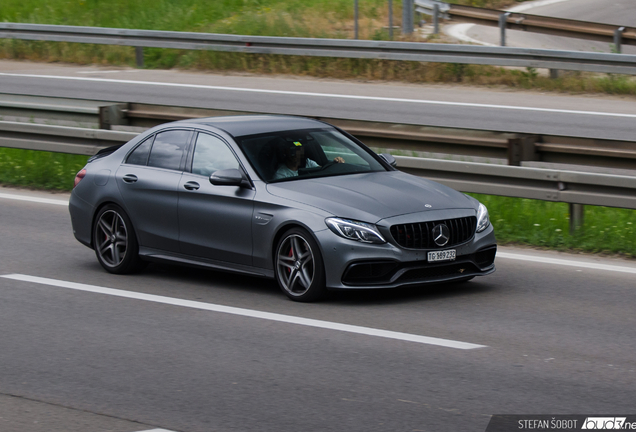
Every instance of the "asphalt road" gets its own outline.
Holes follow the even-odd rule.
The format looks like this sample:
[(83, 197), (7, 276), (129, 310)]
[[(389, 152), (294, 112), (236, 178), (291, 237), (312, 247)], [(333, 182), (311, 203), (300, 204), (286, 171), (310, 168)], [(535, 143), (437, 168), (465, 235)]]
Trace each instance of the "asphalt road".
[(51, 65), (22, 62), (0, 61), (0, 92), (124, 102), (136, 102), (270, 113), (320, 116), (423, 125), (615, 139), (633, 139), (635, 131), (636, 105), (630, 97), (571, 96), (464, 87), (308, 79), (243, 75), (221, 75), (204, 73)]
[[(619, 260), (502, 248), (495, 274), (468, 283), (407, 290), (338, 293), (323, 303), (306, 305), (288, 302), (272, 281), (200, 270), (151, 265), (140, 275), (122, 277), (107, 274), (97, 263), (92, 251), (74, 241), (66, 206), (0, 198), (0, 432), (148, 431), (160, 428), (173, 431), (484, 431), (492, 414), (634, 414), (636, 331), (634, 311), (636, 264)], [(621, 139), (633, 138), (636, 109), (631, 99), (563, 96), (439, 86), (404, 85), (93, 68), (0, 61), (0, 83), (0, 92), (193, 106), (277, 113), (317, 115), (420, 124)], [(334, 323), (334, 330), (204, 309), (210, 304)], [(474, 349), (462, 349), (377, 336), (382, 330), (481, 345)], [(0, 193), (64, 201), (65, 196), (1, 188)], [(343, 331), (342, 324), (378, 330), (366, 335)], [(88, 285), (119, 290), (105, 293), (83, 291)], [(191, 306), (180, 306), (170, 299), (192, 300)], [(46, 283), (31, 283), (26, 276), (46, 278)], [(122, 297), (122, 293), (141, 293), (138, 299)]]
[[(534, 2), (523, 3), (510, 9), (514, 11), (520, 8), (519, 12), (552, 17), (633, 27), (633, 23), (636, 19), (636, 7), (632, 0), (613, 0), (609, 1), (587, 0), (563, 0), (549, 1), (541, 0)], [(599, 52), (612, 52), (612, 47), (607, 43), (572, 38), (560, 37), (520, 31), (508, 30), (506, 34), (506, 44), (511, 47), (552, 49)], [(478, 43), (489, 45), (500, 45), (500, 35), (498, 27), (492, 27), (473, 25), (466, 25), (461, 27), (449, 26), (445, 29), (445, 33), (461, 37), (467, 37)], [(624, 46), (622, 52), (630, 54), (636, 54), (636, 46)]]
[[(501, 248), (496, 273), (467, 283), (406, 290), (336, 293), (327, 302), (301, 305), (287, 300), (272, 281), (201, 270), (152, 265), (136, 276), (114, 276), (100, 269), (92, 251), (74, 240), (64, 195), (1, 188), (0, 199), (0, 429), (4, 432), (148, 431), (159, 428), (172, 431), (484, 431), (491, 414), (633, 414), (636, 387), (635, 264), (630, 261)], [(336, 324), (329, 329), (209, 310), (210, 305), (235, 307), (239, 311), (258, 311)], [(479, 345), (473, 349), (460, 349), (378, 335), (377, 329)], [(373, 329), (366, 335), (343, 330), (342, 324)], [(55, 201), (43, 203), (10, 199), (16, 195)], [(28, 277), (47, 278), (34, 284)], [(177, 306), (177, 300), (193, 302)], [(124, 297), (139, 292), (137, 299)]]

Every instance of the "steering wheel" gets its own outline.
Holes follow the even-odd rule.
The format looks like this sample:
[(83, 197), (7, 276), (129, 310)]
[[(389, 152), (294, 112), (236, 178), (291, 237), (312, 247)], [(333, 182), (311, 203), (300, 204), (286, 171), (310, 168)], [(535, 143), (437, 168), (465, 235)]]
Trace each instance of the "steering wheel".
[(325, 170), (327, 168), (336, 164), (338, 162), (332, 161), (330, 161), (320, 167), (318, 170), (319, 171)]

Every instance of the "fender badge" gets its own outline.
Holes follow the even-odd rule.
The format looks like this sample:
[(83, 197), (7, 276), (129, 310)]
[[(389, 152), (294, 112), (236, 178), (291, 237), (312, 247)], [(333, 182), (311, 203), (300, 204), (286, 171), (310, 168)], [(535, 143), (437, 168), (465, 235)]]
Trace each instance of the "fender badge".
[(256, 224), (261, 225), (265, 225), (270, 222), (273, 217), (272, 215), (262, 213), (258, 213), (254, 215), (254, 218), (256, 222)]

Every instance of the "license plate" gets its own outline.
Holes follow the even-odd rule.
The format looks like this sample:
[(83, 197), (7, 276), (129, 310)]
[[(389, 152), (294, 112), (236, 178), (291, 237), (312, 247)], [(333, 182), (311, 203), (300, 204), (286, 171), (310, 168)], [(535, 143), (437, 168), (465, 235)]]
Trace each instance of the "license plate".
[(446, 250), (444, 251), (440, 251), (428, 252), (428, 261), (431, 262), (442, 261), (455, 260), (456, 258), (456, 250)]

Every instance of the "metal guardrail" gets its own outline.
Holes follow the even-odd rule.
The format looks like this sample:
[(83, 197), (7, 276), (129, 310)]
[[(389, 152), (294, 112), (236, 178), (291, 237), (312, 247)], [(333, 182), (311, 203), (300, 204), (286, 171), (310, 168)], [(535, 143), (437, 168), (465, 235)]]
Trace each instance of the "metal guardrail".
[[(583, 205), (596, 205), (636, 209), (636, 177), (586, 173), (569, 171), (464, 162), (399, 156), (395, 156), (401, 170), (437, 181), (461, 191), (513, 197), (535, 199)], [(124, 143), (135, 137), (137, 133), (127, 132), (25, 123), (0, 121), (0, 146), (26, 149), (56, 151), (90, 155), (95, 153), (98, 149)]]
[(5, 147), (85, 155), (94, 155), (100, 149), (125, 143), (138, 135), (137, 133), (96, 129), (15, 122), (0, 121), (0, 147)]
[(194, 50), (210, 50), (242, 53), (377, 59), (388, 60), (512, 66), (569, 70), (636, 75), (636, 55), (563, 51), (551, 50), (423, 43), (353, 40), (251, 36), (125, 29), (10, 23), (0, 23), (0, 38), (116, 45)]
[(463, 162), (427, 159), (401, 156), (395, 156), (400, 170), (428, 178), (464, 192), (478, 193), (587, 205), (618, 207), (636, 210), (636, 177), (558, 170)]
[[(540, 134), (524, 134), (501, 131), (466, 129), (365, 121), (348, 119), (317, 117), (347, 131), (360, 139), (371, 147), (430, 153), (437, 153), (507, 160), (509, 165), (519, 165), (524, 161), (539, 161), (543, 162), (636, 170), (636, 141), (607, 140)], [(165, 122), (183, 119), (254, 113), (224, 110), (131, 103), (116, 103), (104, 101), (4, 94), (0, 93), (0, 115), (5, 119), (36, 119), (59, 120), (63, 122), (98, 126), (103, 129), (109, 129), (113, 126), (152, 127)], [(54, 145), (53, 151), (73, 152), (75, 147), (67, 147), (63, 151)], [(82, 148), (79, 154), (89, 154), (87, 148)], [(0, 141), (4, 135), (0, 128)]]
[(549, 17), (515, 12), (511, 12), (453, 4), (432, 0), (415, 0), (415, 5), (418, 12), (440, 17), (455, 22), (467, 22), (481, 25), (496, 26), (505, 29), (518, 30), (560, 36), (614, 43), (619, 53), (621, 44), (636, 45), (636, 28), (623, 26)]

